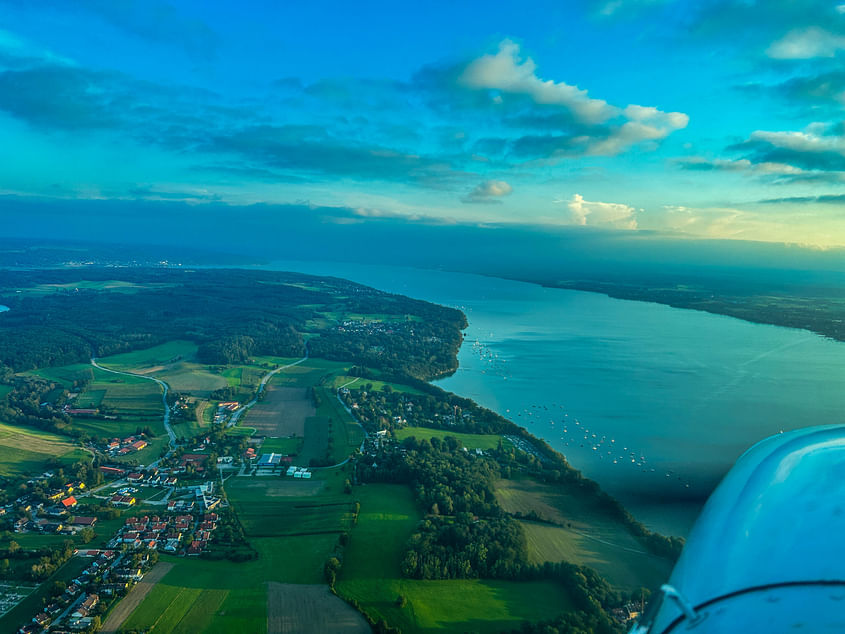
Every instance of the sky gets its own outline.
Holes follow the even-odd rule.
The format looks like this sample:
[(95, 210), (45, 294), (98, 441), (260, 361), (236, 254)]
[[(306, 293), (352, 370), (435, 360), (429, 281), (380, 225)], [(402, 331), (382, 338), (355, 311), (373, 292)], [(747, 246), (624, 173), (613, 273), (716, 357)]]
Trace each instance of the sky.
[(845, 246), (845, 4), (810, 0), (603, 0), (536, 2), (237, 2), (141, 0), (0, 0), (0, 216), (50, 208), (54, 217), (77, 214), (81, 202), (90, 201), (86, 222), (107, 215), (181, 203), (197, 221), (265, 214), (271, 227), (274, 213), (315, 215), (322, 224), (373, 226), (395, 220), (410, 226), (530, 227), (581, 231), (787, 243), (825, 249)]

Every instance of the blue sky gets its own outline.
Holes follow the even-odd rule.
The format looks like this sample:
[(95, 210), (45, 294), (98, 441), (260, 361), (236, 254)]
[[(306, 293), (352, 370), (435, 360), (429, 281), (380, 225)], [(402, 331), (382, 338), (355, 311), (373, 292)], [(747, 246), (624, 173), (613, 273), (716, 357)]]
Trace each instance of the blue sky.
[(784, 242), (821, 247), (845, 246), (845, 4), (807, 0), (610, 0), (548, 3), (244, 2), (239, 3), (89, 0), (0, 1), (0, 195), (7, 200), (188, 202), (199, 220), (208, 204), (230, 206), (234, 218), (243, 206), (256, 204), (327, 210), (324, 222), (367, 224), (390, 219), (425, 224), (585, 226), (610, 231)]

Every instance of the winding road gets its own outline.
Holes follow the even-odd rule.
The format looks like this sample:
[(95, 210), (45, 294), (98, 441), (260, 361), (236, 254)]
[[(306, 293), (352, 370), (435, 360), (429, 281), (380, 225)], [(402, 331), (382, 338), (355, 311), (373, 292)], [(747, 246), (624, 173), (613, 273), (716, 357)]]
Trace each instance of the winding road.
[[(131, 376), (153, 381), (160, 385), (163, 389), (162, 398), (164, 409), (163, 423), (169, 437), (169, 447), (168, 456), (175, 450), (176, 436), (170, 424), (170, 408), (167, 402), (167, 394), (169, 390), (169, 386), (163, 381), (154, 377), (133, 373), (114, 370), (102, 366), (97, 363), (96, 358), (91, 357), (91, 364), (98, 369), (111, 373), (121, 375)], [(153, 462), (150, 466), (155, 466), (160, 460)]]

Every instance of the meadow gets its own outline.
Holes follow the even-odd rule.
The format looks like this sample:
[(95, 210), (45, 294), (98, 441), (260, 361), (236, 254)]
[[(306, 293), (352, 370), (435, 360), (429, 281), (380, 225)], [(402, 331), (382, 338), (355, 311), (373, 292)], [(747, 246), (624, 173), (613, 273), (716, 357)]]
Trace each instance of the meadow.
[[(405, 545), (421, 517), (409, 489), (403, 485), (371, 484), (356, 489), (355, 496), (362, 503), (358, 523), (351, 531), (343, 566), (336, 587), (341, 596), (358, 601), (365, 612), (376, 621), (383, 618), (406, 633), (495, 632), (515, 630), (526, 620), (552, 619), (571, 607), (571, 601), (562, 587), (555, 583), (543, 581), (521, 582), (469, 579), (455, 580), (418, 580), (401, 578), (399, 567)], [(406, 599), (405, 607), (398, 607), (397, 598), (401, 595)]]
[(205, 397), (212, 391), (229, 386), (227, 378), (217, 371), (213, 371), (209, 367), (196, 362), (197, 343), (176, 340), (150, 348), (101, 358), (97, 361), (105, 367), (125, 372), (154, 376), (164, 381), (175, 391)]
[(366, 378), (355, 377), (347, 375), (339, 375), (332, 380), (331, 387), (336, 389), (346, 385), (350, 388), (360, 388), (368, 384), (372, 385), (371, 391), (378, 392), (382, 391), (385, 386), (389, 386), (393, 391), (415, 395), (422, 395), (421, 391), (415, 388), (400, 383), (388, 382)]
[(496, 498), (507, 512), (527, 514), (534, 512), (542, 519), (554, 523), (522, 521), (529, 547), (529, 558), (536, 563), (547, 561), (566, 561), (592, 567), (619, 589), (630, 591), (643, 586), (654, 590), (668, 577), (674, 564), (669, 560), (649, 553), (637, 538), (592, 497), (566, 491), (557, 486), (543, 484), (527, 478), (497, 481), (495, 490)]
[(470, 434), (454, 432), (447, 430), (418, 427), (409, 427), (396, 428), (393, 432), (396, 439), (401, 442), (403, 440), (410, 437), (414, 437), (419, 440), (426, 439), (437, 438), (441, 440), (447, 436), (451, 436), (457, 439), (468, 449), (480, 449), (484, 450), (497, 448), (501, 441), (506, 447), (512, 444), (508, 441), (503, 439), (500, 435), (494, 434)]
[(83, 460), (91, 461), (91, 455), (79, 447), (75, 446), (68, 438), (43, 431), (0, 423), (0, 476), (15, 476), (42, 472), (47, 468), (48, 462), (54, 459), (64, 466)]

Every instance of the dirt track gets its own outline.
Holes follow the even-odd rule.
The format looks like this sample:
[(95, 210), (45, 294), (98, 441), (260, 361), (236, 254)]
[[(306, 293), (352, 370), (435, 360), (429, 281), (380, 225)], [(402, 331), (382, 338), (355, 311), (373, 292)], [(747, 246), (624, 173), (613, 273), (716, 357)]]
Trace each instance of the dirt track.
[(114, 634), (143, 600), (161, 578), (165, 576), (174, 565), (170, 563), (158, 562), (144, 577), (118, 604), (111, 612), (99, 632), (105, 634)]
[(267, 621), (267, 634), (322, 634), (328, 632), (336, 634), (371, 634), (371, 629), (361, 614), (341, 599), (332, 594), (327, 585), (284, 584), (271, 582), (268, 586)]
[(256, 428), (256, 435), (263, 435), (271, 437), (287, 437), (293, 435), (304, 438), (306, 418), (314, 416), (316, 411), (306, 389), (300, 388), (280, 387), (268, 385), (264, 399), (250, 410), (243, 425)]

